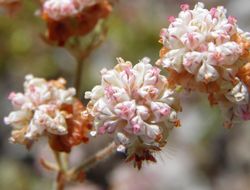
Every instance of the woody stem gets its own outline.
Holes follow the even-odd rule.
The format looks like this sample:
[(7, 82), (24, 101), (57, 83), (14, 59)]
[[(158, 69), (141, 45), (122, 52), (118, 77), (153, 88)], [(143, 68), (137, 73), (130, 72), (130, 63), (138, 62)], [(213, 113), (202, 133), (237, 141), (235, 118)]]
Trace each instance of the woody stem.
[(77, 96), (78, 98), (80, 95), (80, 91), (81, 81), (83, 69), (84, 62), (82, 58), (81, 60), (80, 57), (77, 61), (76, 74), (75, 83), (74, 85), (76, 90)]
[(70, 173), (74, 176), (76, 176), (82, 171), (86, 172), (88, 170), (94, 166), (98, 163), (106, 159), (115, 153), (116, 149), (116, 146), (114, 142), (113, 142), (108, 145), (108, 146), (101, 150), (97, 152), (97, 153), (90, 157), (79, 166), (71, 171)]
[[(83, 69), (84, 64), (84, 60), (89, 57), (91, 53), (103, 43), (106, 38), (107, 32), (107, 28), (103, 26), (103, 28), (101, 32), (94, 35), (90, 42), (88, 46), (83, 49), (79, 47), (78, 48), (75, 53), (76, 53), (75, 55), (77, 62), (76, 75), (75, 82), (75, 86), (78, 98), (79, 96), (80, 98), (80, 93), (81, 81)], [(79, 43), (78, 46), (80, 46)]]

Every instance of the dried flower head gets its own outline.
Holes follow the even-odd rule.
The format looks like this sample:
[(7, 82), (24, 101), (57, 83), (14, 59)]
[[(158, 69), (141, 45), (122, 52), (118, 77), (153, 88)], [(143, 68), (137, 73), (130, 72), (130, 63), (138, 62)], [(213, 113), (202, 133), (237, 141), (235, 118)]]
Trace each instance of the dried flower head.
[[(247, 74), (249, 69), (244, 65), (249, 62), (250, 34), (242, 31), (237, 25), (237, 20), (231, 16), (226, 16), (226, 9), (221, 6), (209, 10), (205, 9), (203, 3), (197, 3), (192, 11), (187, 4), (180, 5), (182, 10), (179, 14), (177, 18), (173, 16), (169, 18), (170, 24), (168, 28), (163, 28), (160, 35), (163, 46), (160, 52), (160, 58), (157, 63), (166, 68), (169, 73), (169, 81), (172, 86), (180, 85), (189, 90), (193, 90), (208, 93), (210, 104), (230, 105), (229, 107), (241, 105), (243, 103), (238, 96), (239, 94), (245, 97), (248, 96), (249, 91), (245, 88), (249, 81)], [(248, 99), (246, 99), (245, 104), (248, 104)]]
[(2, 9), (8, 13), (11, 14), (15, 13), (20, 7), (21, 5), (21, 1), (19, 0), (0, 0), (0, 9)]
[(61, 78), (57, 80), (46, 81), (44, 78), (36, 78), (31, 75), (27, 75), (24, 84), (24, 93), (10, 93), (9, 98), (10, 99), (14, 109), (8, 116), (4, 118), (4, 122), (8, 125), (13, 125), (12, 137), (10, 138), (11, 142), (23, 144), (29, 148), (33, 142), (42, 136), (48, 136), (51, 147), (56, 150), (69, 152), (72, 146), (87, 141), (86, 132), (89, 127), (88, 124), (88, 118), (82, 116), (81, 112), (85, 110), (80, 101), (74, 98), (75, 92), (74, 88), (65, 89), (66, 81)]
[(41, 13), (42, 18), (46, 21), (48, 29), (46, 36), (47, 41), (51, 43), (55, 42), (62, 47), (68, 39), (72, 36), (81, 36), (85, 35), (91, 31), (92, 31), (99, 19), (106, 18), (109, 14), (111, 10), (111, 6), (108, 0), (45, 0), (43, 3)]
[(162, 75), (160, 75), (160, 70), (150, 64), (148, 58), (143, 59), (133, 67), (131, 63), (127, 61), (125, 62), (122, 58), (118, 58), (118, 64), (112, 70), (102, 69), (101, 74), (102, 78), (101, 85), (94, 87), (92, 91), (85, 93), (85, 98), (90, 99), (90, 102), (88, 103), (87, 110), (93, 118), (93, 124), (95, 131), (91, 131), (93, 135), (97, 134), (110, 134), (114, 136), (118, 151), (125, 151), (128, 155), (127, 160), (134, 160), (135, 166), (140, 168), (143, 160), (152, 161), (156, 162), (152, 154), (153, 153), (160, 150), (166, 143), (169, 132), (172, 128), (179, 125), (179, 121), (177, 117), (177, 113), (180, 109), (176, 96), (175, 90), (168, 88), (168, 80)]

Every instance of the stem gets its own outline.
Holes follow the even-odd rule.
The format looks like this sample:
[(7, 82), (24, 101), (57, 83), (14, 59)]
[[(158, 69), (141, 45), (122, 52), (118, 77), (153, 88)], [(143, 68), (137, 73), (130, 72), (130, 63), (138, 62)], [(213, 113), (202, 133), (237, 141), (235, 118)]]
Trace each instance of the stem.
[(61, 154), (59, 152), (55, 151), (53, 151), (56, 162), (58, 164), (59, 170), (63, 170), (61, 171), (65, 170), (63, 168), (63, 164), (61, 158)]
[(109, 157), (113, 154), (115, 153), (116, 147), (115, 143), (113, 142), (108, 145), (108, 146), (103, 149), (99, 151), (95, 154), (86, 160), (83, 164), (78, 167), (74, 169), (70, 172), (74, 178), (76, 176), (82, 171), (84, 171), (85, 172), (94, 166), (101, 161), (102, 161)]
[(58, 172), (56, 182), (55, 189), (58, 190), (64, 190), (65, 182), (65, 171), (62, 159), (62, 157), (61, 153), (60, 153), (56, 151), (52, 151), (54, 152), (54, 156), (59, 169)]
[(62, 156), (62, 162), (64, 170), (65, 171), (67, 171), (69, 166), (68, 167), (69, 159), (69, 154), (67, 153), (63, 153)]
[[(75, 87), (77, 95), (77, 97), (80, 97), (80, 91), (82, 74), (83, 70), (84, 60), (97, 48), (103, 43), (106, 38), (107, 34), (107, 29), (104, 25), (101, 33), (94, 35), (90, 42), (88, 46), (83, 49), (79, 48), (80, 44), (78, 40), (76, 45), (79, 49), (78, 50), (74, 48), (72, 49), (74, 53), (72, 54), (75, 55), (77, 62), (76, 74), (75, 83)], [(74, 52), (75, 51), (77, 52)]]
[(74, 84), (76, 91), (77, 94), (76, 94), (78, 98), (80, 95), (80, 91), (81, 81), (83, 69), (83, 63), (84, 63), (83, 59), (80, 59), (80, 57), (77, 61), (76, 73), (75, 84)]

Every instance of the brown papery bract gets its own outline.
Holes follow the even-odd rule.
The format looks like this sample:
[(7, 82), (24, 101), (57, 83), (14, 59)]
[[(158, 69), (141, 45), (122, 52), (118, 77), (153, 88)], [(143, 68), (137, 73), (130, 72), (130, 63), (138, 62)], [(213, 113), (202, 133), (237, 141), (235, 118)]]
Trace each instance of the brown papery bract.
[(99, 20), (99, 19), (103, 19), (107, 17), (111, 11), (112, 10), (112, 6), (110, 4), (107, 0), (103, 0), (91, 6), (84, 8), (81, 12), (74, 16), (70, 17), (66, 17), (59, 20), (55, 20), (49, 17), (46, 13), (42, 13), (42, 18), (46, 21), (47, 25), (47, 32), (45, 36), (44, 37), (45, 41), (46, 41), (51, 44), (55, 43), (60, 46), (64, 46), (67, 40), (71, 37), (83, 36), (87, 34), (93, 30)]
[(71, 105), (66, 105), (66, 104), (62, 106), (61, 110), (66, 112), (66, 113), (71, 115), (70, 117), (66, 119), (68, 133), (65, 135), (57, 135), (49, 134), (49, 143), (52, 149), (56, 151), (63, 152), (70, 152), (72, 147), (80, 144), (81, 143), (86, 143), (88, 142), (88, 138), (87, 136), (88, 132), (91, 128), (90, 122), (88, 117), (87, 116), (83, 116), (82, 112), (86, 110), (85, 109), (81, 102), (79, 100), (75, 99), (73, 104)]
[(241, 67), (238, 72), (237, 75), (247, 86), (248, 88), (249, 93), (250, 91), (250, 62), (248, 62), (248, 63)]

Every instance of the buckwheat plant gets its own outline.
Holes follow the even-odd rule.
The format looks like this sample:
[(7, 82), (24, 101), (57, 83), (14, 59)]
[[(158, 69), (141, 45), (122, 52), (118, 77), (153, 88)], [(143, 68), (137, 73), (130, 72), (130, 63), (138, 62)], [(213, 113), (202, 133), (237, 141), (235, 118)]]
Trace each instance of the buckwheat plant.
[[(76, 168), (68, 169), (68, 155), (73, 147), (88, 142), (88, 133), (91, 128), (91, 122), (85, 108), (80, 100), (80, 94), (81, 80), (84, 61), (105, 39), (107, 32), (107, 28), (105, 21), (112, 10), (113, 2), (106, 0), (41, 0), (38, 7), (35, 15), (39, 17), (46, 23), (47, 29), (44, 35), (40, 35), (45, 43), (50, 46), (65, 48), (75, 59), (77, 63), (77, 67), (74, 74), (75, 80), (74, 88), (66, 88), (66, 81), (62, 78), (55, 80), (48, 80), (28, 75), (25, 77), (24, 88), (24, 92), (16, 93), (14, 92), (10, 93), (9, 97), (14, 109), (4, 120), (5, 124), (13, 126), (10, 142), (25, 145), (28, 149), (32, 148), (32, 145), (41, 138), (46, 138), (48, 143), (53, 151), (55, 156), (55, 164), (41, 158), (41, 164), (47, 169), (57, 172), (56, 185), (56, 189), (64, 189), (66, 183), (76, 181), (83, 180), (84, 176), (83, 171)], [(22, 1), (14, 0), (0, 0), (0, 8), (3, 8), (8, 13), (13, 14), (20, 6)]]
[[(55, 164), (41, 158), (41, 163), (45, 168), (57, 172), (56, 185), (56, 190), (63, 190), (66, 184), (83, 180), (87, 170), (117, 151), (124, 153), (127, 161), (131, 161), (139, 170), (144, 162), (156, 162), (155, 155), (161, 151), (166, 144), (171, 131), (181, 125), (178, 116), (178, 112), (182, 111), (179, 96), (183, 90), (201, 92), (207, 95), (211, 105), (218, 105), (221, 109), (225, 116), (225, 127), (232, 127), (235, 122), (245, 120), (250, 120), (250, 52), (250, 34), (242, 31), (237, 25), (237, 21), (234, 17), (226, 15), (226, 9), (221, 6), (209, 10), (204, 8), (204, 3), (197, 3), (193, 10), (186, 4), (181, 4), (181, 11), (177, 17), (169, 17), (170, 26), (162, 29), (160, 35), (160, 42), (164, 45), (160, 51), (160, 57), (155, 66), (150, 63), (150, 59), (146, 57), (134, 65), (130, 62), (117, 57), (118, 64), (112, 69), (101, 69), (101, 82), (90, 91), (85, 92), (85, 98), (89, 101), (85, 107), (80, 100), (81, 90), (80, 91), (83, 66), (83, 62), (104, 40), (107, 32), (107, 28), (104, 23), (112, 9), (113, 2), (106, 0), (41, 0), (36, 15), (40, 16), (47, 26), (47, 31), (42, 38), (48, 45), (63, 47), (73, 55), (78, 63), (76, 68), (74, 88), (66, 88), (66, 81), (62, 78), (55, 80), (48, 80), (30, 75), (25, 76), (24, 91), (19, 93), (11, 92), (9, 96), (13, 109), (8, 116), (4, 118), (5, 124), (13, 127), (10, 142), (24, 145), (29, 149), (41, 138), (45, 138), (55, 156)], [(88, 143), (89, 137), (96, 139), (104, 135), (109, 135), (112, 141), (109, 145), (85, 160), (78, 166), (69, 167), (67, 157), (71, 152), (72, 148), (83, 143)], [(20, 0), (0, 0), (0, 5), (11, 12), (13, 6), (20, 5)], [(162, 74), (160, 68), (164, 68), (167, 72), (167, 77)]]

